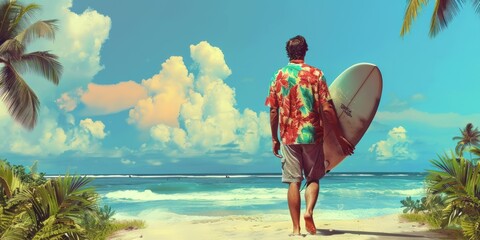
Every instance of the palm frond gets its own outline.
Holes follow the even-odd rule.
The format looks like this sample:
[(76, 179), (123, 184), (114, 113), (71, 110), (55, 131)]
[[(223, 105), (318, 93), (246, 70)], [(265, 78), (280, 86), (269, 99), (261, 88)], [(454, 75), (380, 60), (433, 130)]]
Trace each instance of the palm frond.
[(480, 0), (472, 0), (472, 3), (474, 7), (476, 12), (479, 14), (480, 14)]
[(410, 28), (413, 22), (416, 18), (418, 14), (421, 10), (422, 6), (426, 5), (428, 2), (428, 0), (409, 0), (409, 2), (406, 9), (404, 19), (401, 30), (400, 35), (400, 36), (404, 37), (403, 36), (410, 31)]
[(19, 33), (15, 38), (20, 42), (23, 44), (27, 44), (31, 42), (33, 39), (38, 38), (45, 38), (53, 40), (55, 37), (55, 31), (58, 30), (57, 20), (45, 20), (43, 21), (38, 21), (35, 23), (29, 26), (24, 30)]
[(34, 52), (22, 55), (18, 62), (16, 60), (13, 64), (16, 70), (22, 73), (29, 70), (41, 75), (52, 82), (56, 85), (58, 85), (60, 78), (62, 74), (63, 68), (59, 61), (57, 56), (48, 52), (37, 51), (39, 52)]
[(0, 95), (7, 106), (9, 112), (17, 122), (26, 128), (32, 130), (36, 123), (39, 105), (39, 101), (36, 95), (24, 80), (16, 71), (12, 65), (5, 64), (0, 72)]
[(15, 14), (13, 19), (11, 19), (11, 22), (8, 30), (14, 34), (18, 34), (23, 29), (27, 26), (30, 25), (30, 21), (34, 16), (41, 8), (40, 5), (36, 4), (29, 4), (25, 6), (16, 2), (17, 1), (13, 1), (13, 3), (15, 7)]
[(480, 237), (480, 217), (476, 216), (478, 217), (469, 217), (464, 219), (461, 223), (461, 227), (464, 234), (466, 238), (471, 239), (479, 239)]
[(429, 33), (430, 37), (434, 37), (442, 30), (447, 27), (452, 18), (456, 15), (464, 0), (437, 0), (435, 4), (434, 11), (431, 18), (430, 31)]
[(1, 164), (3, 165), (0, 165), (0, 186), (2, 190), (3, 188), (3, 194), (5, 194), (7, 198), (7, 199), (12, 197), (15, 193), (21, 191), (24, 187), (24, 186), (21, 181), (21, 179), (17, 176), (12, 168), (5, 164)]
[(0, 55), (3, 59), (7, 61), (16, 60), (20, 59), (20, 58), (25, 51), (25, 47), (22, 43), (15, 39), (9, 39), (5, 41), (0, 45)]
[(476, 146), (472, 148), (469, 151), (473, 154), (477, 156), (478, 157), (471, 160), (475, 163), (476, 161), (477, 163), (479, 159), (480, 161), (480, 148)]
[(49, 180), (48, 182), (35, 188), (35, 190), (27, 189), (16, 195), (15, 199), (20, 202), (25, 202), (28, 208), (24, 209), (33, 223), (28, 234), (29, 239), (63, 239), (59, 236), (69, 236), (82, 239), (85, 230), (78, 225), (86, 213), (94, 211), (97, 206), (97, 196), (93, 189), (86, 185), (92, 180), (86, 177), (72, 176), (67, 176)]
[(462, 157), (458, 158), (452, 152), (450, 155), (446, 154), (438, 157), (438, 160), (431, 160), (432, 164), (439, 170), (430, 170), (426, 178), (427, 191), (435, 195), (444, 195), (446, 206), (442, 211), (442, 225), (443, 227), (464, 216), (476, 216), (480, 215), (480, 165), (474, 165), (469, 161)]
[(15, 14), (15, 5), (10, 1), (2, 1), (1, 5), (0, 6), (0, 43), (1, 43), (8, 39), (12, 37), (12, 33), (9, 31), (10, 27), (11, 19), (14, 18)]
[(56, 221), (52, 221), (53, 219), (44, 221), (40, 230), (36, 232), (31, 238), (33, 240), (38, 240), (47, 239), (51, 240), (76, 239), (85, 239), (84, 234), (85, 236), (85, 231), (82, 227), (77, 224), (73, 222), (68, 224), (62, 223)]
[(25, 224), (15, 224), (9, 228), (1, 235), (1, 239), (16, 240), (23, 240), (27, 239), (24, 237), (27, 236), (28, 232), (28, 226), (25, 226)]

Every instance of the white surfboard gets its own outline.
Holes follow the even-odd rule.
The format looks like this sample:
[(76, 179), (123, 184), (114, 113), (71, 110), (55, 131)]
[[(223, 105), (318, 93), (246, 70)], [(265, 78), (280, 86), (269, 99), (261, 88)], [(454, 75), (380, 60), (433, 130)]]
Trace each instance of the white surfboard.
[[(382, 76), (380, 70), (376, 65), (368, 63), (360, 63), (352, 66), (347, 69), (336, 78), (329, 87), (330, 92), (341, 128), (346, 139), (355, 146), (363, 136), (370, 125), (376, 113), (380, 100), (382, 92)], [(334, 133), (327, 124), (325, 127), (324, 149), (326, 170), (327, 173), (334, 168), (342, 161), (346, 158), (336, 138)]]

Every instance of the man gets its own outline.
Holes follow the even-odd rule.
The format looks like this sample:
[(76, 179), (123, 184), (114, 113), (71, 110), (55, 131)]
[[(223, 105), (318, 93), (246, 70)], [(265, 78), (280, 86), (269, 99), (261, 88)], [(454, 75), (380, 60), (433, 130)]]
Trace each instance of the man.
[[(282, 182), (289, 184), (287, 199), (293, 226), (293, 235), (300, 235), (300, 186), (305, 174), (307, 185), (305, 192), (306, 209), (304, 216), (306, 230), (311, 234), (316, 234), (316, 229), (313, 219), (313, 212), (319, 192), (319, 179), (325, 175), (325, 167), (323, 149), (323, 128), (325, 121), (331, 126), (345, 154), (349, 155), (353, 153), (354, 148), (343, 136), (330, 97), (327, 85), (322, 71), (305, 63), (304, 59), (308, 48), (305, 38), (301, 36), (296, 36), (287, 41), (286, 48), (290, 61), (288, 65), (279, 70), (273, 77), (265, 104), (270, 107), (270, 119), (272, 135), (273, 152), (275, 156), (282, 158)], [(280, 125), (280, 134), (284, 158), (279, 154), (280, 142), (277, 135), (278, 125)]]

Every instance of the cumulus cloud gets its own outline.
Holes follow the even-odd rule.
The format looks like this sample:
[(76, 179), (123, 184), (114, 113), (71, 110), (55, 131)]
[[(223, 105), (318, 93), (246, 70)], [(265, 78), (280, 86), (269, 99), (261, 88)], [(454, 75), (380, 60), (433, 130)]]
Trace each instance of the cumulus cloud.
[(70, 151), (80, 152), (84, 154), (89, 154), (100, 150), (101, 144), (100, 140), (104, 138), (106, 134), (104, 131), (104, 124), (100, 121), (94, 121), (90, 119), (85, 119), (80, 121), (79, 125), (76, 125), (73, 116), (69, 115), (69, 120), (67, 126), (59, 126), (57, 119), (59, 113), (55, 112), (43, 107), (39, 119), (37, 127), (33, 131), (28, 132), (19, 125), (14, 122), (8, 114), (6, 108), (0, 108), (0, 128), (3, 134), (8, 135), (8, 138), (0, 138), (0, 152), (9, 152), (23, 155), (34, 156), (45, 156), (58, 155)]
[(142, 85), (150, 92), (149, 98), (144, 98), (137, 102), (134, 108), (130, 110), (129, 114), (128, 123), (137, 125), (140, 128), (147, 129), (158, 124), (165, 124), (174, 127), (179, 127), (178, 119), (181, 105), (186, 101), (186, 96), (193, 83), (193, 75), (189, 73), (183, 61), (183, 58), (174, 56), (170, 58), (162, 64), (162, 68), (160, 72), (151, 78), (142, 81)]
[(148, 98), (147, 89), (141, 85), (133, 81), (127, 81), (115, 84), (105, 85), (94, 84), (92, 83), (88, 84), (87, 90), (81, 94), (81, 101), (87, 108), (85, 111), (90, 115), (101, 115), (114, 113), (131, 108), (136, 105), (139, 100)]
[(209, 87), (214, 86), (210, 83), (219, 82), (223, 82), (223, 80), (231, 74), (231, 70), (227, 65), (224, 58), (224, 55), (220, 48), (211, 46), (208, 42), (202, 41), (198, 45), (190, 45), (191, 57), (198, 66), (199, 68), (199, 75), (196, 81), (197, 82), (196, 86), (198, 90), (203, 94)]
[[(100, 63), (100, 51), (109, 34), (111, 22), (109, 17), (89, 8), (80, 14), (75, 13), (70, 10), (72, 6), (72, 0), (46, 0), (41, 3), (43, 10), (37, 15), (37, 19), (57, 19), (59, 28), (54, 42), (42, 40), (34, 41), (29, 47), (29, 51), (43, 51), (48, 50), (52, 53), (57, 55), (64, 68), (64, 73), (57, 88), (43, 81), (36, 81), (39, 77), (26, 74), (25, 79), (37, 94), (41, 102), (41, 107), (37, 125), (33, 131), (28, 132), (12, 121), (3, 104), (0, 107), (0, 131), (5, 138), (0, 138), (0, 152), (28, 155), (43, 156), (58, 155), (68, 151), (72, 151), (83, 155), (98, 152), (101, 146), (101, 140), (105, 137), (104, 126), (102, 122), (85, 119), (76, 124), (75, 117), (68, 113), (78, 107), (78, 96), (77, 89), (86, 86), (103, 67)], [(52, 108), (51, 102), (56, 102), (61, 112), (56, 107)]]
[[(139, 101), (134, 109), (130, 111), (129, 123), (136, 124), (141, 127), (149, 127), (151, 138), (156, 142), (156, 147), (201, 152), (214, 151), (227, 145), (231, 146), (230, 150), (254, 153), (259, 149), (260, 138), (270, 136), (268, 116), (265, 112), (257, 113), (248, 108), (241, 111), (236, 108), (235, 90), (223, 81), (232, 73), (225, 61), (223, 53), (219, 48), (215, 47), (204, 41), (190, 46), (191, 56), (198, 71), (196, 76), (188, 71), (181, 57), (171, 57), (163, 64), (160, 73), (150, 79), (142, 81), (143, 85), (157, 95)], [(162, 117), (163, 113), (168, 113), (169, 118)], [(161, 101), (156, 100), (160, 93), (162, 97)]]
[(93, 121), (92, 119), (88, 118), (80, 121), (80, 126), (84, 129), (88, 131), (92, 136), (96, 138), (101, 139), (105, 138), (106, 134), (104, 131), (105, 125), (100, 121)]
[(100, 51), (103, 44), (108, 38), (111, 25), (111, 19), (107, 16), (103, 15), (92, 9), (87, 9), (82, 13), (79, 14), (71, 11), (73, 0), (44, 0), (41, 4), (43, 8), (37, 16), (37, 19), (57, 19), (59, 27), (54, 42), (48, 41), (34, 41), (30, 47), (31, 51), (43, 50), (48, 50), (57, 55), (64, 68), (64, 72), (62, 78), (58, 87), (54, 87), (41, 81), (33, 81), (30, 83), (39, 96), (41, 100), (50, 100), (54, 97), (56, 92), (68, 92), (74, 89), (86, 86), (98, 72), (104, 68), (100, 62)]
[(69, 94), (67, 93), (63, 93), (60, 98), (57, 99), (56, 102), (59, 108), (60, 109), (65, 111), (66, 112), (70, 112), (74, 110), (77, 106), (77, 100)]
[(381, 160), (396, 159), (400, 160), (409, 159), (416, 159), (417, 155), (409, 146), (411, 142), (407, 136), (407, 132), (405, 128), (401, 126), (395, 127), (388, 132), (387, 140), (382, 140), (372, 145), (369, 149), (370, 152), (375, 152), (377, 160)]

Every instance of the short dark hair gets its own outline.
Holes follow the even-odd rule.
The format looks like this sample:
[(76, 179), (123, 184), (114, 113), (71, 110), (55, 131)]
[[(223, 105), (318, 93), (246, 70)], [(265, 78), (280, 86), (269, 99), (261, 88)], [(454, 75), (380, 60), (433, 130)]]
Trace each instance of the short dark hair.
[(300, 35), (298, 35), (288, 40), (286, 44), (286, 49), (288, 57), (292, 60), (304, 59), (305, 55), (308, 50), (308, 45), (304, 37)]

